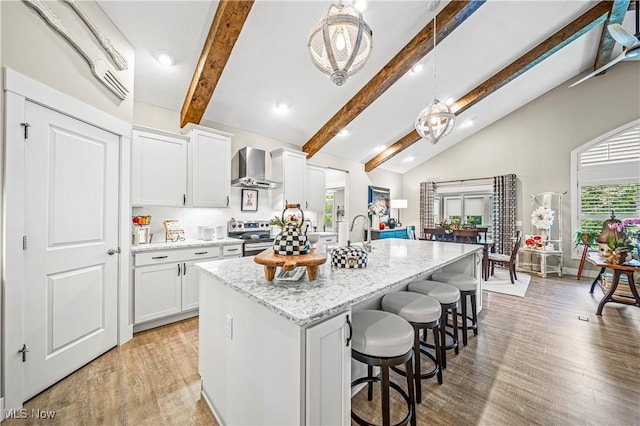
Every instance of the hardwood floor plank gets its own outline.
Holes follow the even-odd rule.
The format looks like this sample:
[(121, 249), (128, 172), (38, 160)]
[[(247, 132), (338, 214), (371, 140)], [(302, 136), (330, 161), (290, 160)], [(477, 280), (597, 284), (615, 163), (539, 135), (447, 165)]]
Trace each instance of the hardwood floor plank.
[[(594, 314), (602, 292), (589, 293), (589, 279), (578, 282), (572, 277), (542, 279), (533, 277), (526, 296), (522, 298), (487, 292), (483, 294), (484, 309), (480, 316), (480, 336), (470, 336), (468, 346), (461, 348), (458, 356), (448, 353), (443, 386), (432, 380), (423, 380), (423, 402), (418, 407), (418, 425), (442, 425), (636, 425), (640, 424), (640, 409), (637, 401), (640, 385), (640, 308), (607, 303), (601, 318)], [(136, 334), (131, 342), (112, 350), (25, 403), (25, 409), (55, 410), (57, 414), (54, 420), (6, 420), (2, 426), (60, 425), (217, 425), (200, 395), (201, 385), (198, 373), (198, 318), (191, 319)], [(369, 402), (363, 392), (355, 396), (352, 404), (364, 418), (379, 423), (379, 393), (376, 386), (373, 401)], [(393, 421), (404, 417), (404, 402), (392, 392)], [(403, 377), (392, 372), (391, 379), (401, 384), (405, 382)]]

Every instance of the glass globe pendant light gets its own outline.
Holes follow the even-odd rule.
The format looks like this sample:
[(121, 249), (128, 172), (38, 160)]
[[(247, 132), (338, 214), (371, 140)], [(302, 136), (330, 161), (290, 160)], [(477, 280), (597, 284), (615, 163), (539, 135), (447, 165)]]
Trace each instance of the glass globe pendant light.
[(455, 121), (455, 114), (452, 113), (448, 105), (439, 101), (436, 96), (436, 58), (435, 54), (436, 48), (436, 19), (434, 16), (434, 46), (433, 50), (434, 54), (433, 76), (434, 98), (433, 102), (420, 112), (415, 122), (415, 129), (421, 137), (431, 141), (432, 144), (436, 144), (440, 139), (448, 134), (453, 128)]
[(352, 75), (361, 69), (367, 61), (371, 53), (372, 47), (372, 32), (367, 23), (363, 20), (361, 12), (357, 10), (353, 4), (343, 5), (341, 1), (337, 4), (331, 4), (326, 10), (321, 20), (315, 25), (310, 34), (308, 42), (308, 46), (312, 61), (319, 70), (328, 75), (335, 84), (341, 86)]

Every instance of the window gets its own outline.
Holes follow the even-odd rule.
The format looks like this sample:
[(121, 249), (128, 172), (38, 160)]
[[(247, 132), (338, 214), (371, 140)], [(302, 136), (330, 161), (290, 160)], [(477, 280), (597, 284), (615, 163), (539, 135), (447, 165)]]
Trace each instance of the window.
[(325, 209), (323, 217), (323, 223), (324, 229), (329, 230), (334, 230), (334, 197), (335, 199), (334, 193), (327, 192), (325, 196)]
[(572, 196), (572, 232), (574, 233), (579, 229), (583, 232), (589, 232), (596, 235), (600, 234), (604, 220), (610, 218), (612, 211), (619, 220), (640, 217), (640, 120), (637, 120), (588, 143), (572, 152), (572, 185), (577, 189)]

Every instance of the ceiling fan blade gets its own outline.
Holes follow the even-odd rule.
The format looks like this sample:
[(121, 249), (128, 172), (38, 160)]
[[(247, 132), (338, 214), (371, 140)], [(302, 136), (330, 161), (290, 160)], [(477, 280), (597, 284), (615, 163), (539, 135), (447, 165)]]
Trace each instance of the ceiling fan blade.
[(611, 67), (617, 63), (625, 59), (626, 57), (625, 52), (622, 53), (622, 54), (617, 57), (613, 60), (592, 72), (581, 79), (574, 83), (569, 86), (570, 88), (575, 86), (600, 73)]
[(632, 46), (635, 44), (639, 43), (638, 39), (634, 35), (629, 32), (621, 25), (617, 23), (609, 24), (607, 28), (612, 37), (620, 44), (624, 46)]

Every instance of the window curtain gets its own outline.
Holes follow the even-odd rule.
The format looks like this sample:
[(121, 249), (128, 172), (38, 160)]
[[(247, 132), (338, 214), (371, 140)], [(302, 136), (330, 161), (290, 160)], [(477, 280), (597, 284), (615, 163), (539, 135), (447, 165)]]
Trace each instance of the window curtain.
[(510, 253), (513, 246), (513, 241), (516, 231), (516, 208), (517, 204), (516, 181), (516, 174), (508, 174), (510, 175), (494, 176), (493, 204), (493, 236), (496, 253)]
[(435, 182), (420, 182), (420, 225), (419, 234), (425, 239), (424, 230), (426, 228), (434, 228), (434, 206)]

